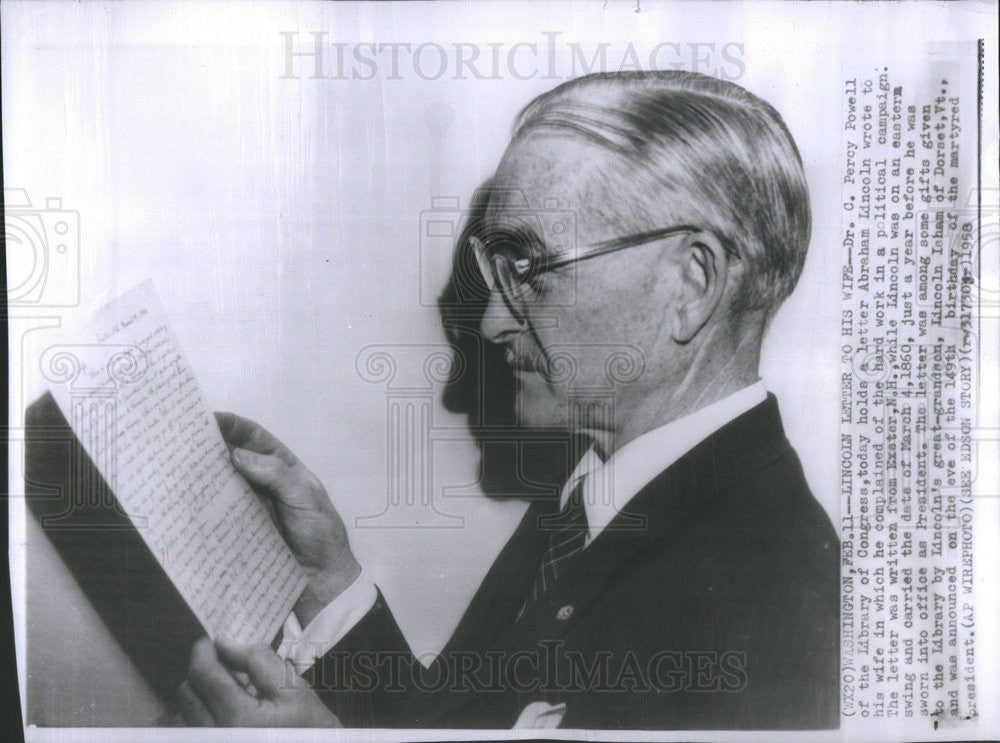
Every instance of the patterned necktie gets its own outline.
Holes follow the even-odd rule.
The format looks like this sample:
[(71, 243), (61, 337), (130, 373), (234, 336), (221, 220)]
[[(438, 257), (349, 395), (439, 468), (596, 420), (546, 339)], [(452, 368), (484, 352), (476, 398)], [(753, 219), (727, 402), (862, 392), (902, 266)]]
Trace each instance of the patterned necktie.
[(566, 504), (558, 514), (545, 520), (541, 528), (552, 529), (548, 545), (535, 580), (529, 604), (536, 601), (548, 591), (556, 582), (560, 572), (573, 557), (584, 550), (588, 528), (583, 499), (583, 485), (586, 478), (584, 477), (577, 482), (570, 495)]

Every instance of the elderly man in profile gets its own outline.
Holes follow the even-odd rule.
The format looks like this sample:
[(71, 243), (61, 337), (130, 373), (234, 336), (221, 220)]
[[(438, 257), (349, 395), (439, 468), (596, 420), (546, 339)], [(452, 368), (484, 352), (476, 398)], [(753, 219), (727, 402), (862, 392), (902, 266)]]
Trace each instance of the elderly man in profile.
[[(288, 621), (280, 650), (199, 641), (181, 694), (185, 717), (194, 724), (381, 727), (724, 729), (829, 728), (838, 726), (838, 541), (831, 523), (807, 487), (798, 458), (783, 433), (777, 403), (757, 376), (761, 345), (768, 321), (796, 284), (806, 256), (811, 223), (802, 163), (790, 133), (774, 108), (736, 85), (689, 72), (595, 74), (568, 82), (534, 100), (522, 112), (492, 183), (492, 196), (468, 243), (491, 293), (480, 329), (489, 342), (502, 345), (517, 382), (518, 423), (527, 427), (565, 427), (588, 442), (557, 502), (534, 502), (492, 566), (445, 649), (427, 669), (415, 661), (386, 604), (351, 553), (344, 527), (321, 484), (279, 441), (254, 423), (224, 413), (218, 418), (240, 472), (272, 495), (283, 534), (313, 578)], [(569, 349), (574, 355), (576, 388), (611, 388), (612, 405), (574, 397), (556, 368)], [(578, 214), (574, 235), (522, 217), (552, 206)], [(629, 348), (641, 369), (625, 379), (607, 375), (607, 349)]]

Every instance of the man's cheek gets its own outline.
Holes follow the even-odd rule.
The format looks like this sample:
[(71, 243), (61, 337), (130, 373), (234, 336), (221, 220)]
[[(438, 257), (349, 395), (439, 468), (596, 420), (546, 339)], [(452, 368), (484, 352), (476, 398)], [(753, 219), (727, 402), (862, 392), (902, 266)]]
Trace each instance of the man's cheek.
[(550, 384), (537, 373), (519, 380), (516, 397), (517, 415), (519, 422), (524, 426), (557, 427), (566, 425), (566, 401), (563, 387)]

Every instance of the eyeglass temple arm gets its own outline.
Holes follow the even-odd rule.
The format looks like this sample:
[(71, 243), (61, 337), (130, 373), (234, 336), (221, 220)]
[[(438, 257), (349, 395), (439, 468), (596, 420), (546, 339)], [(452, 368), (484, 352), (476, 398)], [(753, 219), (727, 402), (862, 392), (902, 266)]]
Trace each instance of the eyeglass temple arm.
[[(684, 225), (655, 230), (619, 238), (615, 238), (585, 246), (578, 247), (555, 255), (546, 260), (546, 267), (550, 269), (620, 250), (641, 245), (676, 234), (702, 232), (703, 228), (690, 225)], [(725, 250), (735, 257), (739, 256), (728, 240), (720, 237)]]

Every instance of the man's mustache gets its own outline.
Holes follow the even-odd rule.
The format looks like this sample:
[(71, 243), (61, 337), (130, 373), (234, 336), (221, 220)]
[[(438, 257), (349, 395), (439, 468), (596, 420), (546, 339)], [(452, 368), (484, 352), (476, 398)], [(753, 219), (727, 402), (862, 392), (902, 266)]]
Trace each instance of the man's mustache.
[(505, 363), (513, 369), (523, 371), (535, 372), (542, 368), (544, 369), (547, 365), (543, 356), (540, 352), (529, 353), (520, 351), (510, 346), (504, 346), (503, 350)]
[(564, 354), (557, 354), (551, 357), (541, 349), (521, 350), (506, 344), (504, 348), (504, 360), (507, 366), (516, 371), (537, 373), (547, 379), (552, 380), (565, 376), (568, 364), (572, 367), (576, 365)]

